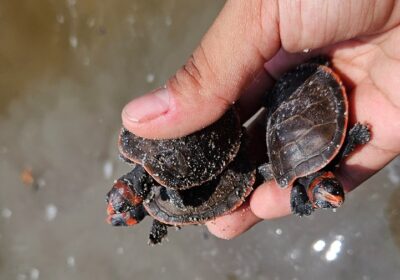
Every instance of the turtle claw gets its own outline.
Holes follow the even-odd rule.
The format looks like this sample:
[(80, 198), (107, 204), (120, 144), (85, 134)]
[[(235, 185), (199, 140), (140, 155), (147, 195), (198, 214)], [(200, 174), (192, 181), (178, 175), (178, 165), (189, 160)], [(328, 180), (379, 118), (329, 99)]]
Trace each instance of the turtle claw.
[(303, 186), (299, 184), (295, 184), (292, 189), (291, 191), (291, 195), (290, 199), (291, 209), (292, 213), (298, 216), (308, 216), (312, 214), (314, 210), (312, 204), (309, 199), (306, 191), (304, 187), (305, 186)]
[(307, 203), (295, 205), (291, 205), (291, 207), (292, 213), (300, 217), (305, 216), (309, 216), (313, 213), (314, 209), (311, 203), (309, 202), (307, 202)]
[[(349, 131), (348, 135), (343, 146), (342, 155), (338, 158), (339, 162), (344, 158), (350, 155), (357, 145), (363, 145), (369, 142), (371, 137), (371, 132), (370, 134), (369, 126), (364, 124), (358, 123), (356, 123)], [(338, 163), (334, 164), (337, 165)]]
[(148, 244), (150, 245), (154, 245), (159, 244), (164, 240), (167, 235), (168, 231), (167, 229), (167, 225), (157, 220), (153, 220), (153, 222), (149, 236), (149, 239)]
[(369, 129), (368, 125), (363, 124), (359, 123), (357, 123), (350, 129), (349, 133), (349, 137), (353, 137), (354, 139), (354, 144), (357, 145), (361, 145), (365, 144), (370, 141), (371, 134)]

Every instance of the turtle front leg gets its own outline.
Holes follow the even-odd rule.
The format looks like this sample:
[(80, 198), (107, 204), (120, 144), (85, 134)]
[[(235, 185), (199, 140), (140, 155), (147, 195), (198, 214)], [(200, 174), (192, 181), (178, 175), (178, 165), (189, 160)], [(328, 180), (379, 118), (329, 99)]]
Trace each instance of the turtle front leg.
[(153, 220), (153, 221), (149, 236), (149, 245), (153, 245), (160, 244), (165, 237), (166, 237), (168, 232), (167, 225), (157, 220)]
[(290, 202), (292, 213), (297, 215), (301, 217), (302, 216), (307, 216), (311, 215), (314, 209), (310, 200), (307, 194), (305, 187), (297, 182), (295, 182), (293, 186), (291, 191)]
[(371, 134), (368, 126), (364, 124), (358, 123), (356, 123), (349, 131), (344, 143), (342, 149), (340, 156), (339, 155), (337, 164), (338, 163), (350, 154), (354, 149), (357, 145), (363, 145), (369, 142), (370, 140)]

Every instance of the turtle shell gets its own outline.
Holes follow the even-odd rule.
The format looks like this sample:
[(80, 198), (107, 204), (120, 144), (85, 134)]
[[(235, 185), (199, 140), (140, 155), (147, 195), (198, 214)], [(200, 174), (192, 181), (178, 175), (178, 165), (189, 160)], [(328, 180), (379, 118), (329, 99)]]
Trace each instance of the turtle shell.
[(312, 63), (306, 63), (283, 75), (278, 81), (267, 97), (268, 104), (266, 140), (269, 158), (272, 164), (272, 171), (277, 182), (283, 188), (291, 185), (297, 178), (311, 174), (326, 166), (338, 153), (346, 134), (348, 115), (348, 103), (345, 89), (339, 77), (329, 67)]
[(255, 165), (246, 160), (246, 158), (241, 151), (240, 153), (221, 175), (214, 179), (201, 185), (185, 190), (175, 191), (174, 196), (170, 196), (166, 187), (162, 186), (153, 186), (148, 198), (142, 202), (147, 212), (155, 219), (163, 223), (173, 225), (196, 224), (200, 224), (217, 217), (228, 213), (234, 210), (240, 206), (251, 192), (256, 179), (255, 172)]
[(119, 146), (121, 157), (142, 165), (153, 178), (162, 185), (175, 189), (185, 189), (200, 185), (205, 182), (217, 177), (234, 158), (239, 150), (242, 132), (238, 115), (235, 109), (232, 107), (217, 121), (211, 125), (201, 130), (189, 135), (180, 138), (160, 140), (146, 139), (135, 135), (123, 128), (120, 133)]

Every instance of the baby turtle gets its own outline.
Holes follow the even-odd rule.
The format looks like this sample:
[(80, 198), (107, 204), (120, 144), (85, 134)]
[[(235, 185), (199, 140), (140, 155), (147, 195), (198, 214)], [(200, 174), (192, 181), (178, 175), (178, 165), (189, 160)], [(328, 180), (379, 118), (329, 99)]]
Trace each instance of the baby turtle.
[(175, 189), (187, 189), (194, 186), (198, 186), (218, 176), (235, 157), (239, 149), (241, 140), (242, 130), (236, 110), (232, 107), (215, 123), (195, 133), (180, 138), (160, 140), (146, 139), (135, 135), (123, 128), (120, 134), (119, 145), (121, 157), (128, 161), (137, 163), (143, 166), (148, 173), (160, 184)]
[(272, 90), (267, 96), (267, 113), (266, 138), (269, 163), (258, 168), (259, 173), (267, 180), (275, 179), (281, 188), (292, 187), (291, 194), (291, 208), (293, 213), (299, 215), (309, 215), (317, 208), (338, 208), (344, 201), (344, 191), (342, 185), (335, 177), (333, 172), (343, 158), (353, 151), (356, 145), (365, 144), (370, 140), (370, 133), (367, 125), (357, 123), (348, 131), (348, 102), (345, 89), (338, 75), (328, 66), (310, 61), (299, 66), (283, 75), (277, 82)]
[(123, 128), (121, 132), (119, 144), (122, 157), (129, 162), (136, 162), (134, 169), (116, 181), (107, 196), (108, 206), (107, 210), (109, 223), (115, 226), (129, 226), (137, 224), (147, 215), (151, 216), (154, 220), (150, 233), (149, 244), (159, 244), (167, 234), (167, 226), (179, 226), (189, 224), (202, 224), (217, 217), (228, 213), (239, 207), (251, 192), (255, 179), (256, 168), (246, 157), (246, 145), (242, 144), (243, 140), (242, 130), (236, 111), (233, 107), (217, 122), (197, 132), (181, 138), (168, 140), (154, 140), (137, 137)]

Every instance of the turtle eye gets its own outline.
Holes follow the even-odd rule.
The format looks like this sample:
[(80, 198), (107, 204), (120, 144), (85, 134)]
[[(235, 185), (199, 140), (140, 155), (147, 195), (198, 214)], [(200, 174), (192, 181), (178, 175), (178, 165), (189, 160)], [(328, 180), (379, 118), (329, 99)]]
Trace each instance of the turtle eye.
[(323, 186), (326, 191), (331, 194), (336, 196), (338, 195), (342, 195), (343, 193), (343, 189), (340, 184), (337, 180), (328, 179), (323, 181), (324, 185), (325, 186)]
[(314, 202), (317, 208), (337, 208), (343, 203), (344, 199), (344, 194), (343, 189), (341, 185), (337, 180), (329, 179), (322, 179), (318, 184), (313, 191), (314, 195)]

